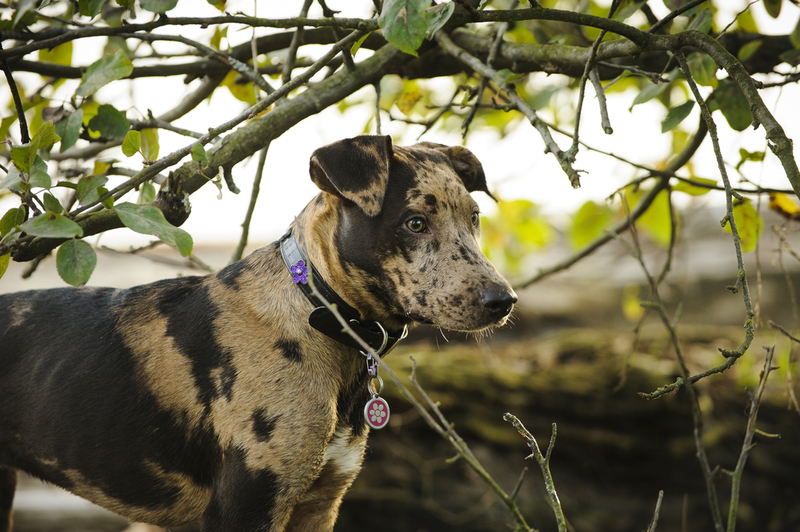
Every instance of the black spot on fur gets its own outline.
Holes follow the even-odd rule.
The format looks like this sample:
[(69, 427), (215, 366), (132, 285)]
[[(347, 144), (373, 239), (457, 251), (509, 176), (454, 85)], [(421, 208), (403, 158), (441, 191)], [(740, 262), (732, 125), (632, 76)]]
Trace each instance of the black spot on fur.
[(226, 286), (235, 290), (239, 290), (239, 279), (241, 275), (249, 270), (249, 264), (246, 259), (235, 262), (219, 271), (215, 276)]
[(437, 201), (436, 197), (432, 194), (425, 194), (425, 202), (429, 209), (428, 211), (430, 215), (435, 215), (438, 211), (437, 205)]
[(428, 303), (427, 302), (427, 292), (426, 290), (422, 290), (422, 291), (415, 293), (414, 296), (417, 301), (421, 306), (426, 307), (427, 307)]
[(281, 416), (271, 417), (267, 415), (266, 409), (260, 408), (253, 412), (252, 416), (253, 426), (253, 430), (259, 442), (265, 443), (271, 440), (277, 420)]
[[(159, 283), (158, 308), (167, 318), (167, 336), (172, 337), (179, 350), (190, 362), (193, 376), (198, 392), (198, 398), (208, 413), (212, 402), (222, 394), (230, 401), (233, 385), (236, 379), (236, 372), (232, 362), (232, 353), (220, 346), (215, 337), (216, 326), (215, 322), (219, 312), (208, 292), (208, 288), (201, 284), (203, 278), (184, 278), (164, 281)], [(220, 374), (221, 381), (219, 390), (216, 381), (215, 374)]]
[(250, 471), (246, 465), (246, 450), (235, 446), (226, 452), (222, 471), (214, 485), (212, 497), (204, 513), (201, 526), (202, 530), (263, 531), (272, 529), (272, 513), (275, 503), (275, 499), (282, 489), (276, 475), (268, 469), (257, 471)]
[(459, 244), (458, 248), (462, 258), (469, 264), (474, 266), (475, 262), (475, 257), (472, 251), (460, 244)]
[(337, 398), (337, 414), (339, 422), (352, 427), (352, 436), (357, 437), (364, 433), (367, 426), (363, 411), (366, 404), (371, 395), (368, 388), (368, 375), (366, 371), (362, 371), (346, 385), (341, 388)]
[(302, 362), (303, 356), (299, 343), (294, 340), (280, 340), (274, 346), (280, 351), (283, 357), (290, 361), (298, 363)]

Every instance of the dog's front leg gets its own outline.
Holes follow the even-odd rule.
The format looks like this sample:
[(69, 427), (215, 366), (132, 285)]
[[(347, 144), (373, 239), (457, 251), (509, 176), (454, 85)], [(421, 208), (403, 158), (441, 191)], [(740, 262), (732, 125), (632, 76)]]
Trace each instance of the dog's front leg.
[(286, 532), (320, 531), (327, 532), (332, 530), (337, 518), (340, 504), (345, 493), (355, 479), (361, 467), (367, 440), (367, 431), (353, 437), (351, 428), (340, 426), (334, 434), (325, 454), (323, 465), (319, 475), (301, 501), (296, 505), (286, 528)]
[(203, 514), (201, 525), (201, 532), (278, 532), (283, 531), (294, 503), (300, 495), (290, 479), (280, 477), (268, 468), (252, 469), (247, 466), (247, 450), (234, 446), (225, 453), (223, 466), (220, 474), (213, 484), (211, 499)]
[(0, 466), (0, 532), (8, 532), (11, 530), (12, 518), (12, 505), (17, 482), (18, 473), (16, 469)]

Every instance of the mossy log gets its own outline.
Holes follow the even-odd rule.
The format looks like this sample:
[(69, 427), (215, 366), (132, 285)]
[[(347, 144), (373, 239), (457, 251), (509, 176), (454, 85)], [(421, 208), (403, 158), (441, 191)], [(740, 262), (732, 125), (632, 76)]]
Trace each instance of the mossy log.
[[(554, 422), (559, 428), (550, 465), (568, 522), (578, 531), (641, 531), (648, 527), (660, 489), (665, 491), (658, 530), (697, 530), (713, 530), (706, 491), (696, 452), (689, 398), (684, 391), (649, 402), (638, 395), (676, 380), (679, 370), (663, 330), (646, 331), (636, 340), (631, 334), (578, 328), (519, 341), (450, 343), (438, 348), (432, 341), (400, 347), (385, 360), (403, 380), (411, 373), (413, 356), (418, 380), (499, 484), (511, 493), (524, 466), (529, 469), (517, 499), (530, 525), (543, 532), (556, 529), (537, 464), (523, 460), (530, 453), (523, 439), (502, 417), (505, 412), (516, 414), (546, 449)], [(337, 530), (458, 531), (508, 530), (512, 520), (506, 510), (463, 461), (447, 462), (456, 452), (428, 427), (392, 383), (383, 392), (393, 409), (389, 429), (372, 433), (365, 468), (346, 497)], [(759, 430), (782, 435), (780, 439), (759, 437), (745, 469), (737, 530), (797, 531), (800, 524), (800, 446), (800, 416), (787, 408), (785, 373), (774, 372), (758, 417)], [(764, 354), (752, 349), (734, 370), (699, 381), (696, 387), (704, 417), (704, 441), (712, 466), (734, 469), (744, 436), (748, 396), (743, 385), (755, 387)], [(742, 336), (741, 328), (682, 327), (681, 343), (691, 371), (701, 371), (722, 362), (717, 348), (735, 345)], [(716, 482), (725, 516), (731, 482), (721, 473)]]

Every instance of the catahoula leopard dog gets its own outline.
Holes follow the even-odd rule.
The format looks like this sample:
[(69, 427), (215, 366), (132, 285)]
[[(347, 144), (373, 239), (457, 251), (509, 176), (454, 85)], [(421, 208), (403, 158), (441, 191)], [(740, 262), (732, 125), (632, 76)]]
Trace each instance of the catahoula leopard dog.
[[(0, 296), (0, 531), (10, 531), (18, 470), (27, 472), (135, 521), (167, 527), (199, 523), (202, 531), (235, 532), (332, 530), (342, 498), (361, 467), (370, 425), (377, 426), (364, 405), (377, 395), (377, 382), (368, 370), (362, 346), (346, 333), (318, 296), (333, 300), (342, 315), (376, 352), (397, 341), (405, 327), (419, 322), (457, 331), (476, 331), (506, 323), (517, 296), (479, 249), (479, 211), (470, 191), (488, 191), (482, 166), (468, 149), (423, 142), (410, 147), (393, 147), (389, 136), (363, 136), (336, 142), (315, 151), (310, 162), (310, 177), (321, 190), (280, 239), (212, 275), (170, 279), (128, 289), (70, 288), (23, 292)], [(378, 427), (386, 416), (378, 411)]]

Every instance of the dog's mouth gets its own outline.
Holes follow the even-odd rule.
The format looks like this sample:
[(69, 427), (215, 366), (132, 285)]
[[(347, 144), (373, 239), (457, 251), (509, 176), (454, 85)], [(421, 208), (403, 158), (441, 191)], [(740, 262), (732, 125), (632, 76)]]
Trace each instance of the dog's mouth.
[(405, 314), (406, 318), (418, 324), (432, 325), (447, 330), (466, 333), (474, 333), (497, 327), (501, 327), (507, 323), (510, 317), (510, 312), (498, 319), (493, 319), (487, 322), (483, 322), (474, 324), (456, 323), (441, 323), (414, 311), (407, 311)]
[(431, 325), (435, 325), (435, 323), (430, 319), (424, 316), (418, 312), (407, 311), (405, 314), (406, 317), (416, 323)]

